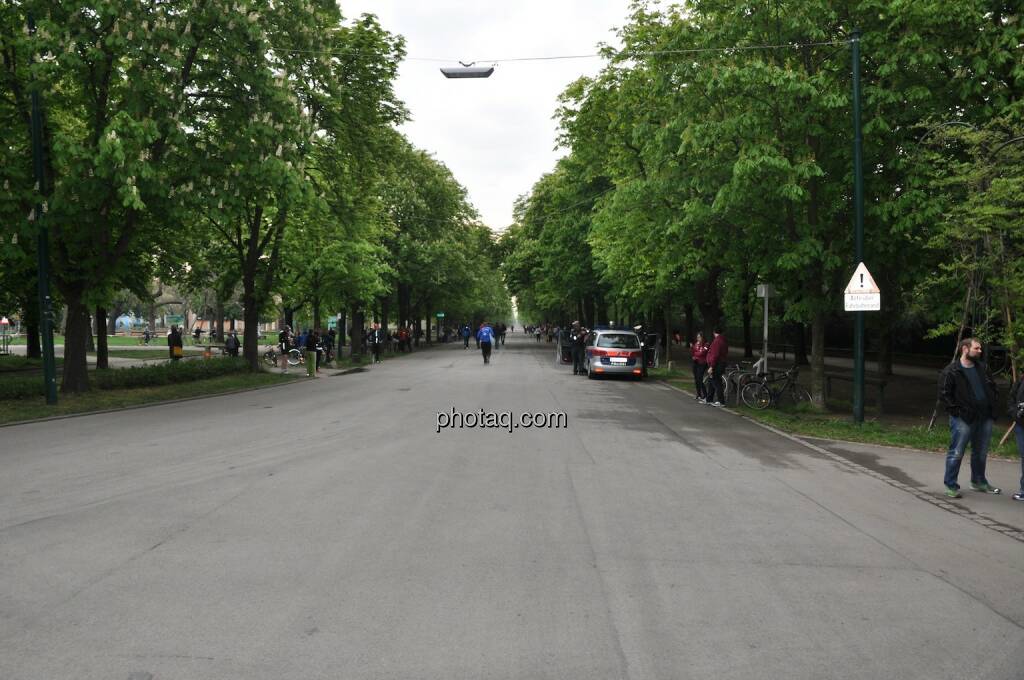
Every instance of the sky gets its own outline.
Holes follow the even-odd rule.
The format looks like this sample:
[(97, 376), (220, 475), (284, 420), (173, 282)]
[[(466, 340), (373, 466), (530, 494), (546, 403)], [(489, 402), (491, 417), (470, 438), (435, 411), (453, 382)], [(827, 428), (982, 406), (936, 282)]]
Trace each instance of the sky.
[(401, 128), (411, 142), (444, 163), (464, 187), (485, 224), (498, 232), (511, 225), (513, 204), (517, 197), (528, 193), (535, 182), (566, 152), (555, 149), (557, 96), (569, 83), (583, 75), (596, 75), (604, 63), (600, 58), (498, 64), (490, 79), (446, 80), (439, 71), (440, 66), (458, 66), (458, 60), (489, 66), (488, 60), (559, 55), (595, 54), (599, 42), (618, 44), (613, 29), (623, 25), (628, 15), (628, 0), (519, 0), (511, 2), (436, 0), (338, 0), (344, 16), (350, 19), (365, 13), (376, 14), (385, 30), (405, 36), (407, 57), (450, 59), (450, 64), (404, 60), (395, 86), (397, 95), (407, 106), (413, 119)]

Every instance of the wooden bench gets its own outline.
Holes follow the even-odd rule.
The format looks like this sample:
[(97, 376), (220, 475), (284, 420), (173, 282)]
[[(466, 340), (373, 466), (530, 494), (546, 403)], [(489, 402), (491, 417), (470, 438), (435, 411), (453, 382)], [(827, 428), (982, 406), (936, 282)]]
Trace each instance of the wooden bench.
[[(883, 414), (884, 392), (887, 383), (886, 379), (865, 374), (864, 379), (864, 385), (877, 388), (877, 407), (879, 415)], [(851, 374), (829, 372), (825, 372), (825, 393), (826, 399), (830, 397), (832, 384), (833, 379), (853, 383), (855, 377)]]

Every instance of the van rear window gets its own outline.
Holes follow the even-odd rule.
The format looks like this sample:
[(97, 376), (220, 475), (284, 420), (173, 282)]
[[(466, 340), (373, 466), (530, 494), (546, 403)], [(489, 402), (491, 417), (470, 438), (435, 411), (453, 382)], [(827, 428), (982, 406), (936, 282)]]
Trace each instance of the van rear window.
[(639, 349), (640, 345), (637, 336), (630, 334), (601, 334), (598, 339), (596, 346), (601, 348), (622, 349)]

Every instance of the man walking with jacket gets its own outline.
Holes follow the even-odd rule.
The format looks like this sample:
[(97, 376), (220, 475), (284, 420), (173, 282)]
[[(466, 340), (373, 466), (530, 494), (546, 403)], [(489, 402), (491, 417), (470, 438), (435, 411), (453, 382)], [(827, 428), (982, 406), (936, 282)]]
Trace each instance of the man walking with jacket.
[(707, 402), (716, 407), (722, 407), (725, 397), (723, 376), (729, 350), (727, 340), (721, 328), (716, 326), (713, 331), (713, 340), (708, 350), (707, 357), (708, 374), (710, 375), (710, 388), (707, 398)]
[(997, 400), (997, 392), (995, 384), (981, 359), (982, 351), (981, 343), (976, 338), (966, 338), (959, 343), (959, 356), (944, 369), (939, 380), (939, 398), (950, 418), (951, 441), (946, 458), (944, 481), (947, 496), (951, 498), (962, 498), (957, 480), (963, 456), (967, 445), (971, 445), (971, 488), (976, 491), (999, 494), (1001, 490), (988, 484), (985, 473), (986, 462)]
[(373, 359), (373, 363), (381, 363), (381, 354), (386, 337), (386, 332), (381, 328), (379, 323), (374, 323), (373, 328), (370, 332), (368, 337), (371, 347)]

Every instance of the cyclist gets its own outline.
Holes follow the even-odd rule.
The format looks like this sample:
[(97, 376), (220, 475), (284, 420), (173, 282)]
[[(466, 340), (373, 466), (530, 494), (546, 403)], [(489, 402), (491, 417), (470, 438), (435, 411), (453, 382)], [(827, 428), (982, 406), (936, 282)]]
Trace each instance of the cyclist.
[(490, 325), (485, 321), (481, 326), (477, 334), (477, 340), (482, 352), (484, 363), (489, 364), (492, 346), (494, 339), (494, 333)]

